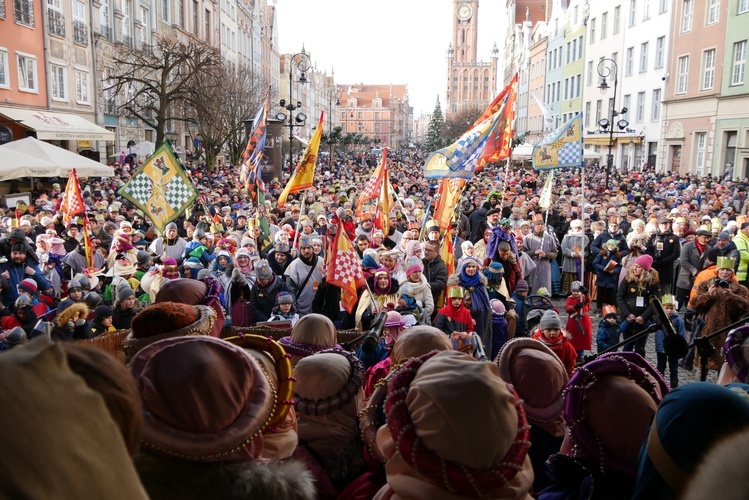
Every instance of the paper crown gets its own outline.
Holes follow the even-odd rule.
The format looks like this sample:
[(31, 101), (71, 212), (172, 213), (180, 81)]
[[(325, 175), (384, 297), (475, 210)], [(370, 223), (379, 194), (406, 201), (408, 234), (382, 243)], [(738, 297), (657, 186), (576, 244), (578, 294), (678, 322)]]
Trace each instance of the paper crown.
[(666, 294), (662, 296), (661, 301), (662, 305), (675, 305), (675, 299), (674, 295), (670, 294)]
[(535, 214), (533, 215), (531, 220), (533, 223), (538, 222), (544, 222), (544, 218), (543, 214), (542, 214), (538, 213), (540, 214)]
[(464, 296), (464, 292), (462, 287), (458, 286), (450, 286), (448, 287), (447, 288), (447, 297), (451, 299), (454, 298), (461, 298), (461, 300)]
[(611, 315), (617, 316), (617, 311), (615, 306), (611, 305), (605, 305), (603, 308), (603, 313), (604, 317)]
[(723, 256), (717, 257), (716, 266), (717, 269), (729, 269), (734, 270), (735, 266), (735, 260), (729, 257)]

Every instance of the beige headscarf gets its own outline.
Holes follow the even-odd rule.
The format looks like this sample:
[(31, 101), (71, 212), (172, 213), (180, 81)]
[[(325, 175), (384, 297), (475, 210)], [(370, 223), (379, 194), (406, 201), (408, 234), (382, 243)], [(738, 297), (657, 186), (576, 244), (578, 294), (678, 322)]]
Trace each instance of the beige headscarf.
[[(78, 499), (83, 498), (144, 499), (148, 498), (133, 467), (120, 431), (111, 416), (101, 395), (89, 387), (83, 379), (71, 371), (65, 354), (59, 344), (54, 344), (46, 337), (40, 337), (19, 348), (3, 354), (0, 360), (0, 438), (4, 448), (0, 456), (0, 496), (11, 498), (35, 498)], [(37, 463), (39, 467), (28, 467)]]
[(303, 358), (321, 350), (332, 348), (336, 346), (337, 340), (337, 332), (335, 327), (331, 320), (325, 316), (314, 313), (303, 316), (293, 328), (290, 337), (284, 337), (279, 342), (287, 351), (291, 355), (289, 356), (293, 367)]
[(400, 335), (394, 346), (392, 356), (394, 365), (398, 365), (413, 357), (420, 356), (434, 350), (444, 351), (451, 350), (452, 346), (448, 337), (440, 330), (434, 327), (425, 325), (418, 325), (408, 329)]
[[(339, 353), (323, 352), (301, 359), (294, 369), (294, 376), (297, 380), (295, 387), (295, 398), (298, 402), (297, 407), (299, 439), (305, 442), (321, 455), (347, 446), (358, 433), (357, 406), (356, 393), (363, 383), (361, 370), (354, 374), (350, 359)], [(332, 411), (322, 411), (318, 412), (314, 402), (325, 402), (329, 400), (336, 400), (352, 381), (352, 377), (359, 377), (359, 383), (354, 392), (349, 391), (333, 405)], [(302, 402), (311, 400), (312, 404), (309, 408)]]
[[(499, 376), (497, 367), (494, 363), (479, 362), (466, 354), (454, 351), (439, 352), (426, 361), (418, 370), (408, 389), (405, 401), (416, 435), (426, 448), (443, 460), (453, 462), (472, 469), (485, 470), (498, 467), (513, 446), (519, 430), (518, 400)], [(450, 492), (443, 486), (421, 474), (402, 457), (391, 432), (393, 415), (387, 407), (388, 424), (379, 429), (376, 442), (388, 460), (385, 466), (388, 484), (379, 491), (375, 499), (398, 498), (428, 498), (432, 500), (450, 500), (470, 497)], [(497, 489), (483, 492), (485, 498), (506, 499), (532, 499), (528, 493), (534, 477), (528, 454), (522, 460), (522, 467), (505, 486), (497, 476)], [(417, 465), (424, 459), (418, 454), (414, 453)], [(388, 396), (394, 394), (392, 384)]]

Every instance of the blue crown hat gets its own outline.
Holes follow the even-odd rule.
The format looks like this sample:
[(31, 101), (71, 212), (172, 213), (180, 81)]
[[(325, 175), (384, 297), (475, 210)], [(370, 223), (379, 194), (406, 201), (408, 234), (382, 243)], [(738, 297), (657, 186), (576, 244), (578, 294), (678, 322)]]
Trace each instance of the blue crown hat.
[(306, 247), (311, 247), (313, 246), (312, 237), (311, 237), (307, 235), (300, 235), (298, 239), (298, 242), (299, 248)]
[(290, 251), (290, 247), (288, 243), (282, 242), (280, 241), (275, 244), (275, 248), (276, 252), (287, 253)]
[(270, 266), (269, 267), (269, 262), (265, 259), (259, 259), (255, 264), (255, 272), (258, 279), (269, 279), (273, 276), (273, 272)]

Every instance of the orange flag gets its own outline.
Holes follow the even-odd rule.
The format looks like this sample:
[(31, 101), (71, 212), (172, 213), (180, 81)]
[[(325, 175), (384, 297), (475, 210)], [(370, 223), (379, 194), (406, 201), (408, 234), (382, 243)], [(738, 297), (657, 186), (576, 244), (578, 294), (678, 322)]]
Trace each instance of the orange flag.
[(365, 281), (357, 254), (353, 246), (347, 237), (341, 222), (338, 220), (338, 227), (332, 246), (326, 276), (326, 283), (341, 287), (341, 303), (350, 315), (358, 302), (357, 289), (364, 285)]
[[(498, 96), (492, 104), (499, 100), (499, 105), (494, 112), (501, 108), (501, 112), (497, 121), (497, 125), (490, 135), (488, 139), (477, 164), (477, 169), (481, 168), (491, 162), (496, 162), (503, 159), (509, 158), (511, 151), (511, 142), (514, 135), (514, 130), (516, 90), (518, 75), (516, 74), (510, 82)], [(486, 112), (494, 108), (490, 106)]]
[(437, 200), (435, 208), (434, 217), (438, 224), (441, 230), (445, 231), (449, 230), (455, 208), (459, 200), (466, 182), (464, 178), (443, 178), (440, 185), (437, 195)]
[(73, 169), (68, 179), (64, 195), (61, 203), (60, 210), (63, 214), (66, 225), (74, 216), (84, 214), (86, 210), (81, 193), (80, 185), (78, 179), (77, 174), (75, 169)]
[(318, 123), (297, 166), (277, 200), (277, 205), (280, 209), (284, 206), (288, 196), (299, 191), (312, 187), (314, 179), (314, 175), (323, 128), (323, 121), (324, 113), (321, 111)]
[[(455, 262), (453, 242), (448, 231), (441, 248), (441, 256), (447, 267), (447, 272), (449, 276), (455, 273)], [(437, 307), (443, 307), (445, 304), (447, 286), (441, 293), (438, 299), (438, 303)]]

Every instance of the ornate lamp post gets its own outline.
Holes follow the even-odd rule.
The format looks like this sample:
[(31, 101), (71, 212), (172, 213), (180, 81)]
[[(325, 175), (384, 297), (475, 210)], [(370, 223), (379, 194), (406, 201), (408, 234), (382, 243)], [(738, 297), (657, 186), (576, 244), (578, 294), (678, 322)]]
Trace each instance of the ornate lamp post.
[(332, 110), (333, 100), (335, 100), (335, 105), (340, 107), (340, 100), (341, 90), (337, 87), (328, 90), (329, 110), (329, 130), (328, 134), (329, 146), (329, 165), (332, 166), (333, 164), (333, 143), (331, 138), (332, 134)]
[(600, 129), (605, 133), (609, 134), (608, 152), (607, 159), (605, 184), (607, 190), (609, 187), (609, 181), (610, 171), (613, 165), (613, 155), (612, 153), (614, 133), (621, 133), (628, 127), (629, 123), (626, 119), (620, 119), (617, 123), (619, 131), (615, 132), (614, 127), (614, 120), (616, 116), (626, 114), (628, 110), (625, 106), (621, 111), (616, 111), (616, 102), (618, 82), (618, 65), (612, 58), (605, 58), (600, 61), (597, 67), (597, 73), (601, 78), (601, 82), (598, 87), (603, 95), (606, 93), (610, 87), (607, 81), (608, 77), (613, 79), (613, 94), (612, 103), (609, 110), (609, 118), (601, 118), (598, 122)]
[(293, 70), (295, 66), (300, 74), (298, 83), (307, 84), (306, 73), (311, 68), (311, 61), (303, 48), (301, 52), (290, 56), (289, 61), (289, 101), (288, 103), (282, 98), (279, 103), (281, 107), (286, 109), (289, 113), (288, 117), (285, 113), (280, 112), (276, 115), (276, 119), (283, 121), (288, 118), (288, 123), (284, 125), (289, 127), (289, 166), (293, 172), (293, 131), (294, 127), (303, 127), (307, 117), (303, 112), (298, 112), (295, 117), (293, 112), (302, 107), (302, 103), (298, 100), (294, 104), (293, 97)]

